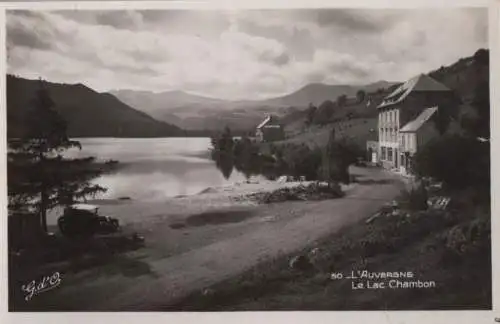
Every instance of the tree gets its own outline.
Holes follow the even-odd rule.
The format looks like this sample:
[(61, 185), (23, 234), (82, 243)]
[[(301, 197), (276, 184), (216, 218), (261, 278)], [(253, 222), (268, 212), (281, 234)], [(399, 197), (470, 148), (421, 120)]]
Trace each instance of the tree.
[(473, 99), (471, 105), (474, 109), (461, 115), (460, 122), (463, 129), (465, 129), (468, 135), (475, 138), (479, 137), (488, 139), (490, 136), (490, 119), (489, 80), (487, 79), (478, 83), (476, 86)]
[(430, 141), (421, 149), (417, 153), (413, 159), (414, 170), (418, 176), (422, 177), (426, 176), (434, 178), (451, 188), (463, 188), (469, 186), (490, 190), (490, 149), (489, 142), (479, 142), (475, 138), (456, 135), (449, 135), (436, 138)]
[(220, 170), (223, 175), (225, 179), (229, 179), (232, 173), (234, 166), (234, 160), (232, 156), (230, 155), (224, 154), (220, 154), (216, 160), (215, 158), (216, 167)]
[(327, 145), (325, 149), (324, 159), (323, 163), (324, 173), (324, 177), (325, 177), (329, 187), (331, 187), (331, 184), (334, 177), (333, 178), (332, 161), (332, 155), (330, 151), (330, 150), (333, 146), (336, 136), (336, 132), (334, 127), (330, 132)]
[(311, 149), (305, 144), (298, 145), (292, 144), (286, 147), (283, 152), (282, 156), (282, 161), (279, 163), (285, 164), (287, 170), (291, 175), (298, 176), (305, 176), (307, 180), (313, 180), (317, 178), (318, 173), (318, 169), (321, 164), (321, 151), (318, 149)]
[(363, 150), (354, 142), (344, 137), (340, 138), (337, 138), (334, 129), (330, 134), (329, 140), (325, 150), (322, 169), (323, 176), (329, 183), (332, 181), (339, 181), (345, 183), (350, 183), (349, 166), (354, 163), (357, 162), (358, 158), (362, 157), (364, 154)]
[(335, 110), (335, 103), (330, 100), (326, 100), (319, 106), (316, 113), (314, 118), (314, 122), (317, 124), (323, 125), (328, 123)]
[(337, 100), (337, 104), (339, 107), (343, 107), (347, 102), (347, 97), (344, 93), (343, 95), (338, 96)]
[(439, 106), (437, 110), (433, 119), (436, 128), (440, 134), (440, 135), (444, 135), (447, 131), (450, 125), (452, 120), (456, 119), (458, 116), (458, 111), (457, 106), (459, 105), (459, 101), (457, 97), (453, 97), (450, 101), (446, 103)]
[(57, 206), (68, 206), (78, 200), (107, 190), (97, 184), (92, 184), (91, 180), (99, 176), (103, 171), (102, 166), (95, 163), (95, 157), (77, 158), (64, 157), (63, 153), (71, 148), (81, 149), (80, 142), (68, 139), (66, 122), (54, 108), (55, 105), (41, 80), (39, 89), (26, 116), (24, 133), (17, 139), (9, 139), (8, 166), (8, 183), (9, 213), (15, 214), (27, 211), (39, 215), (41, 231), (47, 232), (47, 211)]
[(233, 152), (234, 145), (234, 141), (233, 136), (229, 127), (227, 125), (222, 133), (223, 134), (217, 135), (211, 138), (211, 143), (213, 148), (213, 152), (217, 153), (232, 154)]
[(365, 100), (366, 96), (366, 92), (365, 91), (360, 89), (359, 91), (358, 89), (356, 96), (359, 103), (361, 103)]
[(308, 126), (312, 124), (314, 119), (317, 108), (311, 103), (308, 108), (306, 112), (306, 119), (305, 124)]
[(475, 132), (477, 136), (486, 138), (490, 138), (490, 92), (489, 90), (490, 86), (489, 82), (489, 78), (487, 78), (478, 84), (475, 90), (474, 98), (472, 104), (476, 111), (478, 116), (476, 128)]
[(485, 49), (480, 49), (476, 51), (474, 55), (474, 60), (480, 65), (488, 65), (489, 63), (489, 51)]

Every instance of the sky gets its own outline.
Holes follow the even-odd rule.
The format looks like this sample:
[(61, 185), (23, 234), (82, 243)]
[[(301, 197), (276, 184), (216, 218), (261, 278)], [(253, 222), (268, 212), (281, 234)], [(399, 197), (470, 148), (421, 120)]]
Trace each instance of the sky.
[(155, 91), (179, 90), (224, 99), (258, 99), (284, 95), (310, 83), (341, 84), (366, 84), (380, 80), (403, 81), (412, 77), (453, 63), (461, 57), (470, 56), (478, 49), (487, 47), (488, 11), (483, 8), (427, 9), (311, 9), (222, 11), (208, 10), (145, 10), (7, 11), (7, 56), (8, 73), (28, 78), (42, 78), (53, 82), (68, 83), (83, 83), (97, 91), (124, 89)]

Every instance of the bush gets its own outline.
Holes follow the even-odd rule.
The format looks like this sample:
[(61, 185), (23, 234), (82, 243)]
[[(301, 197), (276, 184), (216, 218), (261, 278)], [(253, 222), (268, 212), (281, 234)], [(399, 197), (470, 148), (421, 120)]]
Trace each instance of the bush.
[(489, 215), (485, 217), (476, 217), (467, 222), (459, 224), (453, 227), (444, 234), (445, 245), (448, 251), (456, 256), (481, 251), (488, 251), (491, 243), (491, 223)]
[(318, 168), (320, 167), (322, 159), (322, 154), (320, 149), (311, 149), (306, 145), (287, 145), (283, 150), (282, 157), (283, 155), (283, 160), (287, 167), (287, 171), (290, 175), (297, 176), (305, 176), (307, 180), (316, 180), (318, 173)]
[(427, 203), (428, 195), (425, 185), (422, 183), (415, 188), (411, 188), (408, 190), (403, 191), (402, 196), (402, 203), (407, 209), (415, 211), (422, 210), (426, 210), (428, 207)]
[(328, 185), (317, 183), (313, 183), (306, 186), (301, 185), (293, 188), (282, 188), (269, 192), (264, 192), (252, 194), (249, 197), (261, 203), (265, 203), (265, 204), (277, 202), (290, 201), (321, 200), (339, 198), (345, 196), (339, 184)]
[(335, 139), (335, 133), (332, 131), (324, 154), (321, 168), (319, 169), (319, 173), (322, 179), (326, 181), (337, 181), (345, 183), (350, 183), (350, 176), (348, 170), (349, 166), (358, 162), (358, 159), (365, 155), (364, 149), (351, 140), (345, 138)]
[(417, 175), (422, 177), (428, 176), (442, 182), (447, 186), (451, 188), (464, 188), (468, 186), (472, 186), (489, 190), (490, 182), (490, 147), (489, 142), (481, 142), (473, 138), (464, 137), (459, 135), (451, 135), (433, 139), (416, 154), (414, 160), (414, 169)]

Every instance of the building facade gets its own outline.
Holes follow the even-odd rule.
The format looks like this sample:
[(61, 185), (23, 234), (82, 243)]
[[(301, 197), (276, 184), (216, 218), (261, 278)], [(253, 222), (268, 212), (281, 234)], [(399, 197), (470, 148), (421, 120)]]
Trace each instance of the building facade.
[(284, 139), (284, 132), (283, 127), (276, 116), (269, 115), (257, 126), (256, 131), (256, 139), (262, 142), (267, 142), (276, 141)]
[[(388, 95), (378, 107), (379, 161), (385, 169), (396, 169), (402, 172), (408, 172), (411, 168), (411, 156), (416, 152), (418, 145), (417, 134), (419, 130), (409, 131), (405, 127), (420, 118), (426, 121), (436, 114), (438, 108), (443, 109), (447, 109), (455, 103), (455, 98), (453, 92), (444, 85), (426, 75), (421, 74), (405, 82)], [(427, 120), (421, 114), (428, 108), (437, 108), (426, 111), (428, 113), (432, 112)], [(430, 133), (425, 136), (435, 136)]]

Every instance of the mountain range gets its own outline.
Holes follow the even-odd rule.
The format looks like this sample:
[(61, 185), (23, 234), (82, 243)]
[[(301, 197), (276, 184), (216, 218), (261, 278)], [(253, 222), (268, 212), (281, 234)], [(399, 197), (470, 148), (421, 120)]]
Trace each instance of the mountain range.
[[(181, 135), (182, 131), (178, 127), (155, 119), (150, 116), (127, 105), (111, 94), (105, 94), (99, 93), (82, 84), (61, 84), (42, 81), (43, 85), (48, 91), (55, 104), (55, 108), (68, 123), (68, 135), (72, 137), (164, 137)], [(24, 121), (26, 113), (40, 86), (40, 81), (21, 78), (7, 74), (7, 138), (18, 137), (23, 133)]]
[(311, 104), (318, 105), (327, 100), (335, 101), (339, 95), (355, 96), (358, 90), (369, 92), (375, 91), (381, 88), (387, 88), (395, 83), (380, 81), (372, 84), (358, 86), (352, 85), (329, 85), (318, 83), (309, 84), (292, 93), (278, 97), (260, 100), (228, 100), (206, 97), (179, 91), (154, 92), (129, 90), (118, 90), (109, 92), (128, 105), (144, 112), (159, 120), (170, 123), (187, 130), (201, 129), (214, 130), (228, 126), (235, 129), (251, 129), (270, 112), (279, 116), (287, 114), (291, 107), (298, 109), (305, 108)]
[[(203, 136), (227, 126), (236, 131), (251, 131), (269, 112), (282, 117), (283, 122), (301, 124), (305, 116), (305, 108), (311, 104), (318, 106), (328, 100), (335, 101), (340, 94), (352, 98), (360, 89), (370, 94), (370, 98), (375, 100), (397, 84), (381, 81), (366, 85), (329, 85), (318, 83), (309, 84), (292, 93), (283, 96), (261, 100), (241, 100), (235, 101), (206, 97), (179, 91), (169, 91), (157, 93), (148, 91), (119, 90), (108, 93), (99, 93), (82, 84), (64, 84), (42, 81), (53, 99), (56, 108), (68, 122), (68, 134), (73, 137), (134, 137)], [(432, 77), (448, 86), (467, 104), (471, 102), (477, 86), (489, 80), (489, 65), (487, 61), (490, 51), (481, 49), (472, 56), (463, 58), (448, 66), (443, 66), (429, 73)], [(7, 137), (17, 137), (23, 132), (24, 118), (31, 102), (40, 86), (39, 81), (7, 75)], [(332, 118), (337, 119), (358, 117), (371, 118), (374, 112), (364, 102), (360, 103), (356, 103), (336, 108)]]

